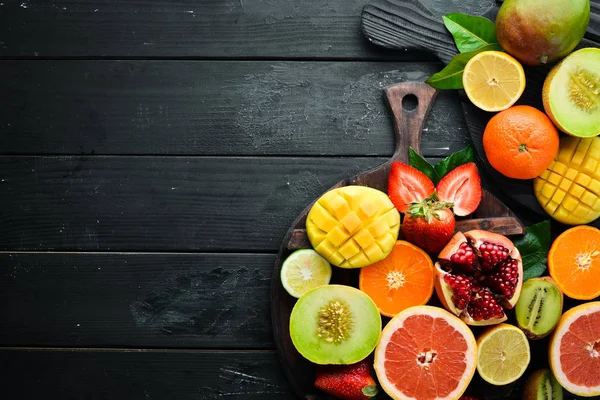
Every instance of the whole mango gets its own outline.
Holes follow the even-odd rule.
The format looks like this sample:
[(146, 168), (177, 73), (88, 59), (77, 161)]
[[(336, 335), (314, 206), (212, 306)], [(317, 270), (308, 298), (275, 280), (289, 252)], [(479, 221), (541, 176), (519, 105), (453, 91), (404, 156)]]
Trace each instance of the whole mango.
[(506, 0), (500, 8), (496, 20), (496, 32), (499, 43), (507, 52), (524, 64), (534, 66), (548, 63), (562, 59), (574, 49), (584, 36), (590, 19), (590, 0)]

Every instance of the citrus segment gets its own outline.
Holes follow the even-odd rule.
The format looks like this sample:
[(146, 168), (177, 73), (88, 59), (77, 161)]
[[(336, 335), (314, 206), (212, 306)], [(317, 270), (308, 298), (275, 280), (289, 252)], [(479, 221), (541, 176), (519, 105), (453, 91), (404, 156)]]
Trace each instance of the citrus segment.
[(517, 327), (503, 323), (489, 329), (480, 336), (477, 341), (478, 347), (478, 352), (477, 369), (481, 377), (486, 381), (495, 385), (504, 385), (513, 382), (523, 375), (530, 361), (530, 350), (529, 343), (524, 333)]
[(567, 230), (557, 237), (552, 244), (548, 256), (548, 267), (550, 275), (564, 294), (574, 299), (585, 300), (592, 299), (600, 295), (600, 230), (590, 226), (577, 226)]
[(310, 290), (320, 286), (328, 284), (331, 278), (332, 272), (331, 266), (327, 260), (322, 257), (315, 251), (311, 249), (302, 249), (294, 252), (283, 262), (280, 274), (282, 285), (291, 296), (298, 298)]
[(414, 306), (400, 312), (388, 323), (382, 333), (380, 342), (375, 351), (374, 367), (381, 386), (392, 399), (441, 400), (459, 399), (473, 377), (476, 366), (477, 351), (475, 339), (470, 329), (456, 317), (441, 308), (427, 306)]
[(515, 103), (523, 93), (525, 86), (525, 76), (523, 68), (519, 62), (511, 56), (505, 53), (496, 51), (485, 51), (476, 55), (467, 62), (463, 74), (463, 87), (468, 97), (474, 105), (486, 111), (500, 111), (506, 109)]
[(564, 313), (551, 340), (549, 350), (550, 366), (557, 380), (565, 389), (574, 394), (587, 397), (600, 395), (600, 302), (589, 302), (575, 307)]
[(433, 283), (434, 273), (432, 261), (428, 254), (418, 247), (406, 241), (397, 241), (390, 254), (384, 259), (374, 264), (361, 268), (359, 282), (359, 288), (373, 299), (381, 314), (392, 317), (406, 308), (427, 303), (433, 292)]

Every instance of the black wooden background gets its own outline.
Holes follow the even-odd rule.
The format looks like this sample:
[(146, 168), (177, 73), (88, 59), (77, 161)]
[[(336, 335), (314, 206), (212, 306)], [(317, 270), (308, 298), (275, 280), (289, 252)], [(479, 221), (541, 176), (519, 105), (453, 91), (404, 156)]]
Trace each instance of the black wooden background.
[[(424, 80), (443, 66), (430, 53), (381, 51), (360, 35), (360, 13), (367, 0), (0, 0), (0, 398), (7, 399), (286, 399), (294, 398), (280, 368), (274, 347), (269, 310), (269, 287), (276, 252), (288, 227), (304, 206), (337, 181), (382, 162), (393, 153), (392, 125), (381, 89), (404, 80)], [(440, 93), (424, 130), (422, 151), (428, 159), (437, 160), (465, 146), (470, 141), (456, 92)], [(436, 16), (455, 11), (480, 14), (493, 5), (494, 0), (423, 0)]]

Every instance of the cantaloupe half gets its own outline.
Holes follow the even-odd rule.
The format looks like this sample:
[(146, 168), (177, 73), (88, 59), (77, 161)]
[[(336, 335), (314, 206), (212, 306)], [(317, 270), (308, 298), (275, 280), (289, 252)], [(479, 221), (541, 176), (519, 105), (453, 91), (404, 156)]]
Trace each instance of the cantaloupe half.
[(600, 48), (584, 48), (572, 53), (550, 71), (544, 83), (543, 90), (543, 104), (546, 113), (560, 130), (570, 135), (580, 137), (592, 137), (600, 134)]

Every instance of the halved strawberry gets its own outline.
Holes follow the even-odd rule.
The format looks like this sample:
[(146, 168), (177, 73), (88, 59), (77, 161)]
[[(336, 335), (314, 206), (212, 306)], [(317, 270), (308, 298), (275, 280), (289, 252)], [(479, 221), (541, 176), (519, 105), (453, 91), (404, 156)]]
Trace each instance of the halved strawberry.
[(392, 202), (400, 212), (405, 213), (410, 205), (411, 202), (423, 200), (427, 198), (433, 193), (435, 188), (433, 183), (425, 174), (414, 168), (401, 162), (396, 161), (392, 163), (390, 174), (388, 178), (388, 194)]
[(453, 209), (455, 215), (462, 216), (470, 214), (476, 210), (481, 200), (482, 194), (480, 176), (475, 164), (472, 162), (460, 166), (451, 171), (439, 181), (436, 188), (438, 197), (440, 201), (450, 202), (454, 204)]

